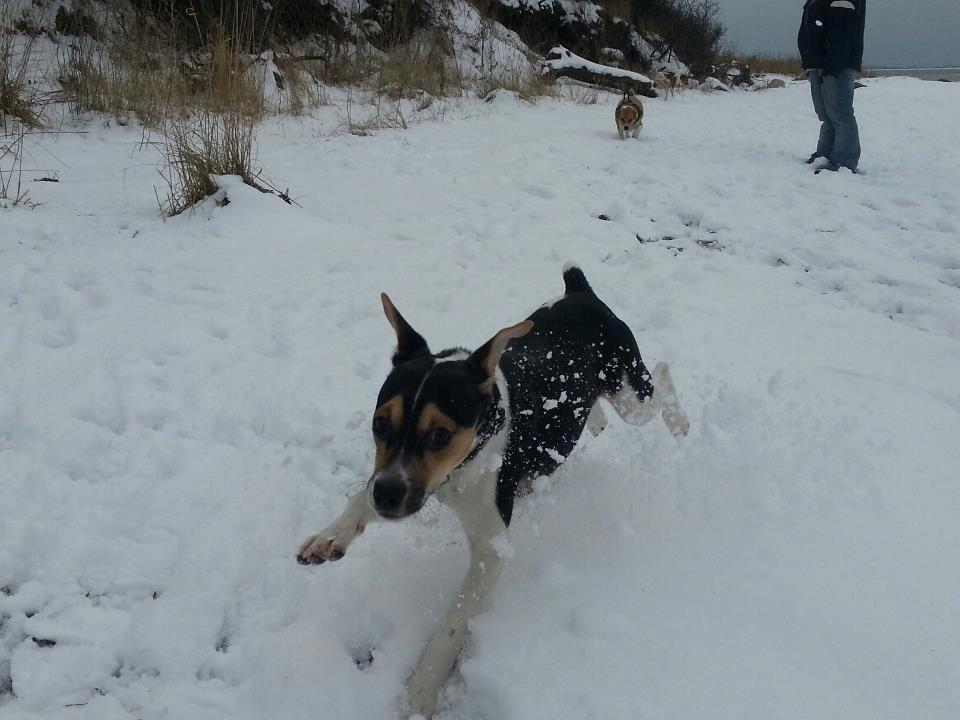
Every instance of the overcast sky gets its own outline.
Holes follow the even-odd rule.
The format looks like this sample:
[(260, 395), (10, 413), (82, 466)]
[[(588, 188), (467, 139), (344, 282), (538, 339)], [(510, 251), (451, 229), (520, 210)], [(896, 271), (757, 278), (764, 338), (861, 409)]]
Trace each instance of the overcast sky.
[[(864, 64), (872, 67), (960, 66), (960, 0), (867, 0), (865, 51)], [(797, 55), (796, 38), (804, 0), (719, 0), (721, 18), (727, 29), (726, 43), (743, 53), (761, 52)]]

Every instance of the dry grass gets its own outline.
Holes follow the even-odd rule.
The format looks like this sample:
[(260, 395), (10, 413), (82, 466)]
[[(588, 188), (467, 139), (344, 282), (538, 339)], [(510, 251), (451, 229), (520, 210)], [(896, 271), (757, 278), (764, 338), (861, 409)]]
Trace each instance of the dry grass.
[(443, 30), (436, 28), (414, 34), (407, 42), (395, 44), (385, 52), (366, 42), (354, 43), (331, 43), (324, 47), (318, 57), (304, 64), (307, 71), (319, 83), (335, 86), (356, 88), (381, 92), (391, 100), (416, 98), (425, 93), (435, 97), (461, 96), (466, 88), (465, 82), (452, 58), (452, 49), (449, 38)]
[(455, 65), (450, 60), (452, 52), (448, 36), (438, 28), (420, 34), (409, 42), (379, 57), (379, 62), (375, 64), (375, 80), (377, 89), (386, 90), (390, 97), (413, 97), (419, 92), (424, 92), (436, 97), (442, 97), (462, 94), (464, 81)]
[(303, 62), (303, 67), (319, 84), (346, 87), (357, 87), (367, 84), (370, 78), (374, 76), (376, 66), (383, 53), (368, 45), (362, 46), (352, 43), (337, 43), (330, 41), (323, 46), (318, 54), (309, 60)]
[(585, 85), (579, 85), (570, 83), (564, 86), (560, 93), (560, 97), (571, 101), (579, 105), (594, 105), (599, 102), (600, 92), (598, 89)]
[(384, 129), (405, 129), (410, 126), (404, 112), (403, 99), (390, 100), (379, 94), (373, 96), (372, 102), (367, 106), (361, 102), (359, 109), (360, 115), (355, 114), (356, 103), (349, 96), (345, 105), (345, 113), (340, 116), (340, 128), (344, 131), (357, 136), (367, 136)]
[(16, 123), (11, 128), (5, 126), (0, 138), (0, 208), (11, 207), (22, 205), (33, 206), (28, 193), (23, 186), (23, 164), (25, 141), (31, 129), (22, 123)]
[(282, 76), (283, 87), (282, 91), (286, 100), (283, 108), (287, 113), (297, 116), (305, 114), (311, 107), (329, 104), (329, 100), (320, 81), (311, 73), (309, 65), (289, 56), (276, 56), (274, 61)]
[(6, 116), (12, 117), (29, 126), (36, 127), (43, 126), (42, 115), (39, 109), (40, 93), (32, 67), (36, 35), (17, 33), (9, 6), (5, 5), (0, 10), (0, 116), (0, 120), (5, 122)]
[(77, 49), (75, 57), (60, 71), (59, 79), (67, 99), (76, 115), (94, 111), (115, 118), (120, 124), (126, 124), (132, 117), (140, 120), (145, 126), (158, 127), (173, 108), (182, 104), (182, 85), (174, 82), (169, 68), (160, 63), (152, 69), (144, 57), (134, 64), (117, 63), (96, 47), (83, 53)]
[(263, 96), (262, 80), (254, 70), (253, 59), (242, 50), (244, 43), (235, 36), (229, 35), (221, 29), (210, 45), (208, 53), (200, 57), (199, 67), (193, 76), (192, 93), (195, 99), (194, 104), (221, 112), (231, 112), (254, 118), (260, 118), (265, 110)]
[(244, 28), (237, 28), (233, 34), (227, 34), (221, 26), (205, 51), (195, 57), (187, 98), (182, 110), (166, 120), (163, 145), (167, 168), (163, 176), (167, 184), (167, 196), (160, 206), (166, 215), (176, 215), (218, 191), (212, 176), (221, 175), (235, 175), (251, 186), (258, 187), (253, 156), (256, 125), (265, 111), (262, 81), (249, 56), (242, 51), (246, 44)]
[[(35, 128), (41, 128), (46, 124), (44, 120), (45, 110), (51, 96), (41, 90), (34, 62), (35, 58), (36, 24), (29, 13), (23, 12), (14, 18), (11, 6), (4, 4), (0, 7), (0, 208), (32, 204), (23, 184), (23, 165), (27, 138)], [(35, 9), (40, 13), (46, 6), (39, 3)]]
[(786, 75), (797, 79), (805, 78), (806, 73), (798, 56), (788, 56), (765, 54), (756, 54), (758, 55), (740, 56), (736, 57), (738, 61), (750, 67), (752, 73), (757, 73)]
[(502, 89), (508, 91), (517, 93), (520, 98), (532, 103), (543, 97), (560, 98), (561, 94), (556, 84), (546, 76), (527, 66), (518, 66), (492, 76), (481, 78), (475, 82), (478, 95), (483, 97), (494, 91)]
[(183, 62), (172, 52), (169, 39), (143, 28), (137, 32), (104, 43), (88, 41), (72, 47), (69, 59), (62, 63), (59, 78), (67, 98), (76, 113), (98, 112), (114, 117), (124, 124), (133, 116), (149, 127), (160, 127), (169, 118), (199, 109), (223, 112), (229, 110), (255, 117), (261, 117), (265, 111), (261, 83), (250, 56), (240, 51), (238, 40), (221, 29), (205, 48)]
[(167, 168), (161, 173), (167, 185), (166, 198), (160, 201), (161, 211), (166, 215), (176, 215), (215, 194), (218, 189), (213, 177), (219, 175), (236, 175), (249, 185), (258, 186), (253, 165), (255, 122), (250, 116), (237, 112), (217, 113), (208, 111), (196, 116), (173, 119), (168, 124), (162, 146)]

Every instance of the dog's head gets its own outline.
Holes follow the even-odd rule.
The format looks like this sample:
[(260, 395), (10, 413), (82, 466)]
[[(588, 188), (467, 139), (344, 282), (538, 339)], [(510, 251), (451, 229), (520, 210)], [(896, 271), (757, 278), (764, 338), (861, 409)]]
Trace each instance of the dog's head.
[(632, 95), (622, 101), (618, 106), (615, 113), (618, 126), (626, 128), (632, 128), (639, 123), (642, 117), (642, 107), (637, 100)]
[(384, 293), (381, 297), (386, 316), (396, 334), (397, 344), (392, 360), (393, 366), (380, 391), (371, 426), (376, 449), (373, 473), (367, 485), (374, 509), (384, 518), (399, 519), (417, 512), (450, 472), (461, 464), (474, 447), (478, 428), (492, 402), (497, 364), (509, 341), (525, 335), (534, 324), (528, 320), (501, 330), (476, 351), (455, 350), (432, 354), (424, 338), (407, 323)]

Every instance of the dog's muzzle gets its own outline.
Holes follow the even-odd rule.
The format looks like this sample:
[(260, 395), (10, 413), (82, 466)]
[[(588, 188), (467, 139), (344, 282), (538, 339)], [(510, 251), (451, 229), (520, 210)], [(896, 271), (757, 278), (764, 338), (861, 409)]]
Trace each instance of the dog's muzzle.
[(405, 479), (400, 474), (379, 474), (374, 480), (371, 491), (374, 508), (377, 512), (385, 517), (400, 517), (409, 488)]
[(393, 470), (388, 468), (374, 476), (370, 488), (370, 495), (374, 510), (382, 517), (386, 519), (401, 519), (417, 512), (423, 505), (425, 500), (423, 491), (417, 487), (415, 483), (411, 483), (404, 472)]

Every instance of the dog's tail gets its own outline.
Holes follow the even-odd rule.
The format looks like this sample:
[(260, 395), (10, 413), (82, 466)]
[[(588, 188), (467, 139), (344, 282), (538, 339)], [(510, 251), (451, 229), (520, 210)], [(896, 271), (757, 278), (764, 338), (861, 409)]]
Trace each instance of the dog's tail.
[(584, 274), (574, 263), (568, 263), (564, 266), (563, 273), (563, 278), (565, 285), (565, 294), (569, 294), (577, 292), (587, 292), (592, 293), (593, 291)]

